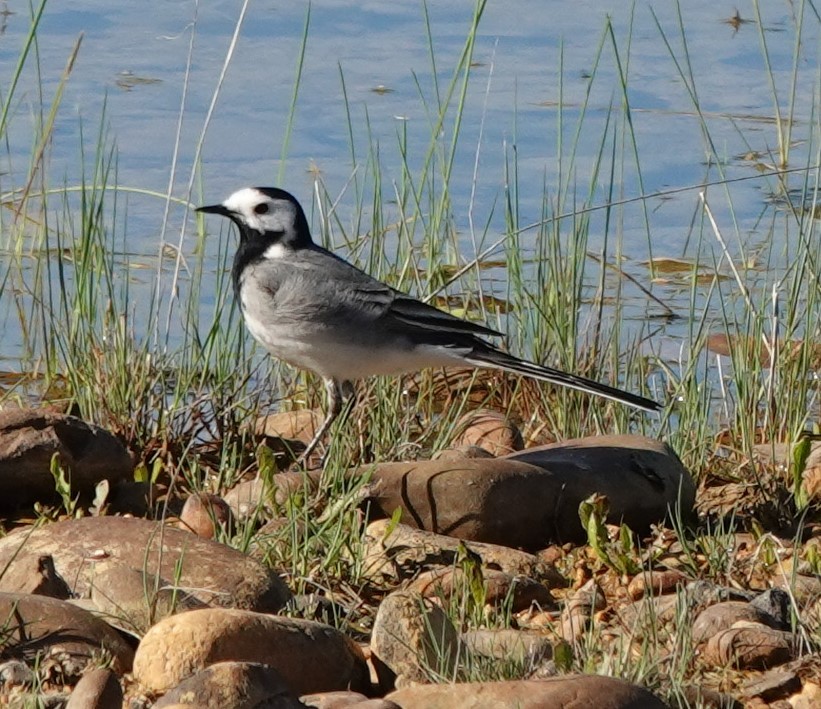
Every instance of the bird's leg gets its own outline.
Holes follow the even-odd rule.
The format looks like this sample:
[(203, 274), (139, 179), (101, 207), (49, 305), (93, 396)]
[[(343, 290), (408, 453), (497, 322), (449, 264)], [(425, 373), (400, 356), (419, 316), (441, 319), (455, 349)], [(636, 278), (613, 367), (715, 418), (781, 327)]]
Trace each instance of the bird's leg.
[[(328, 406), (326, 416), (320, 428), (296, 462), (299, 464), (305, 462), (325, 435), (342, 410), (343, 402), (343, 396), (341, 384), (334, 379), (326, 378), (324, 382), (328, 397)], [(324, 463), (324, 454), (320, 466)]]
[[(356, 393), (353, 385), (349, 380), (345, 380), (337, 385), (337, 394), (342, 400), (339, 404), (339, 412), (342, 417), (342, 426), (346, 425), (348, 418), (356, 400)], [(319, 468), (324, 468), (330, 449), (330, 445), (326, 445), (325, 450), (320, 460)], [(331, 396), (329, 391), (329, 397)]]

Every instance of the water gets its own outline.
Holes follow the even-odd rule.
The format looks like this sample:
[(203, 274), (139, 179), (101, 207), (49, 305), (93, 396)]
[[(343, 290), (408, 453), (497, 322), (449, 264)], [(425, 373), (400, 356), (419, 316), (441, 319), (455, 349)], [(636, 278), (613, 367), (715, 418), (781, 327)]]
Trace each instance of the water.
[[(474, 249), (468, 236), (468, 209), (479, 226), (491, 222), (491, 240), (502, 231), (503, 163), (516, 147), (522, 225), (539, 221), (543, 184), (552, 191), (557, 183), (559, 61), (563, 60), (563, 140), (569, 146), (588, 90), (588, 108), (575, 160), (579, 199), (583, 199), (606, 122), (618, 118), (623, 99), (612, 46), (604, 31), (609, 16), (627, 81), (645, 195), (699, 184), (720, 174), (704, 164), (709, 151), (691, 100), (647, 4), (636, 5), (633, 16), (625, 3), (568, 0), (548, 3), (509, 0), (489, 3), (479, 29), (452, 188), (466, 259)], [(83, 32), (82, 46), (63, 99), (49, 153), (48, 175), (51, 186), (80, 183), (81, 131), (89, 153), (93, 148), (104, 107), (107, 132), (117, 147), (117, 183), (161, 194), (167, 192), (186, 75), (188, 83), (172, 195), (186, 199), (199, 136), (237, 19), (237, 2), (110, 3), (99, 0), (49, 4), (38, 36), (43, 95), (50, 101), (72, 47)], [(349, 179), (354, 171), (340, 73), (344, 78), (361, 175), (369, 144), (378, 143), (385, 195), (401, 177), (397, 134), (407, 131), (411, 166), (421, 165), (432, 129), (424, 102), (435, 103), (428, 37), (421, 3), (313, 1), (302, 79), (283, 185), (308, 204), (317, 170), (338, 204), (343, 222), (354, 208)], [(727, 232), (733, 254), (787, 233), (767, 198), (776, 183), (755, 169), (778, 149), (772, 91), (765, 68), (757, 23), (730, 24), (733, 4), (685, 3), (681, 10), (689, 54), (684, 53), (675, 3), (651, 4), (679, 62), (690, 62), (702, 111), (728, 178), (757, 177), (729, 187), (738, 232), (723, 187), (708, 190), (718, 224)], [(218, 201), (240, 186), (275, 184), (306, 18), (307, 3), (251, 3), (202, 150), (202, 184), (206, 203)], [(647, 225), (641, 203), (624, 208), (618, 227), (627, 271), (647, 283), (647, 257), (692, 255), (691, 223), (699, 209), (697, 189), (648, 200)], [(175, 205), (163, 230), (163, 200), (130, 192), (119, 199), (127, 220), (116, 240), (128, 254), (134, 287), (151, 287), (153, 265), (163, 243), (179, 244), (188, 256), (196, 247), (192, 219)], [(39, 99), (36, 73), (29, 67), (12, 110), (7, 155), (0, 165), (0, 194), (22, 186), (32, 151), (32, 117)], [(428, 9), (440, 91), (444, 92), (464, 43), (473, 10), (471, 2), (431, 2)], [(762, 26), (781, 106), (787, 106), (795, 48), (797, 5), (765, 2)], [(794, 138), (806, 140), (817, 101), (819, 18), (807, 8), (799, 52)], [(10, 77), (30, 22), (24, 4), (7, 2), (0, 48), (0, 86)], [(21, 357), (21, 337), (12, 306), (2, 302), (0, 310), (0, 359)], [(615, 175), (615, 199), (637, 197), (643, 190), (633, 163)], [(678, 281), (654, 291), (686, 315), (688, 289)], [(684, 330), (674, 323), (659, 333), (657, 348), (675, 354)], [(640, 319), (654, 307), (628, 286), (628, 317)], [(792, 149), (790, 168), (808, 164), (815, 146), (803, 141)], [(777, 265), (789, 262), (787, 237), (773, 247)], [(593, 238), (604, 230), (604, 211), (592, 214)], [(593, 84), (588, 80), (600, 40), (605, 44)], [(593, 201), (604, 205), (610, 195), (599, 189)], [(753, 19), (753, 7), (743, 4), (740, 16)], [(219, 244), (215, 235), (207, 246), (214, 258)], [(206, 283), (204, 314), (213, 303)], [(190, 72), (186, 69), (193, 32)], [(755, 151), (761, 160), (743, 159)]]

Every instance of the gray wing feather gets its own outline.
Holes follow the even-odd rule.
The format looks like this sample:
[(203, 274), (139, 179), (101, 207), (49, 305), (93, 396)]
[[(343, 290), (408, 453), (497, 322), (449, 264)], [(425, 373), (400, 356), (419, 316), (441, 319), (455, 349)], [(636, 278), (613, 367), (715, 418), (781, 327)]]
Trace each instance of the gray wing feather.
[(300, 252), (300, 264), (302, 270), (316, 280), (316, 298), (325, 300), (331, 310), (342, 311), (354, 320), (368, 319), (381, 321), (380, 325), (393, 329), (416, 330), (420, 337), (426, 331), (434, 331), (440, 334), (451, 332), (458, 335), (502, 336), (498, 332), (479, 324), (458, 318), (390, 287), (324, 249), (318, 247)]

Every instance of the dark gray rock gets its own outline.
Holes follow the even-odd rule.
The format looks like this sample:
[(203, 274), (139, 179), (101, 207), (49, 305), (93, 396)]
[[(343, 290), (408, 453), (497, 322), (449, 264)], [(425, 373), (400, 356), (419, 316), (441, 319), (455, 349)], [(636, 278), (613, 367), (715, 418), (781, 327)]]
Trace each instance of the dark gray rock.
[(791, 628), (791, 616), (792, 602), (790, 596), (785, 590), (778, 588), (771, 588), (761, 593), (750, 601), (750, 605), (762, 612), (770, 616), (774, 621), (774, 627), (784, 630)]
[(95, 487), (102, 479), (112, 482), (131, 479), (134, 466), (131, 456), (121, 441), (109, 432), (75, 417), (39, 409), (24, 409), (10, 408), (0, 412), (0, 510), (13, 510), (37, 501), (46, 502), (58, 501), (54, 479), (50, 471), (52, 458), (56, 454), (62, 467), (69, 472), (72, 494), (92, 496)]

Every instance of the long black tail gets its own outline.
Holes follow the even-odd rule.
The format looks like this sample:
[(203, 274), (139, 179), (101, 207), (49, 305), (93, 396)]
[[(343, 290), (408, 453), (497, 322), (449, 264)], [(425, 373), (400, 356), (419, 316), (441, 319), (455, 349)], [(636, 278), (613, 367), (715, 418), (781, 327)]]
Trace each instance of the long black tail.
[(464, 356), (465, 360), (475, 366), (496, 368), (510, 372), (524, 375), (600, 396), (648, 411), (658, 411), (663, 408), (660, 404), (650, 399), (637, 395), (582, 377), (520, 359), (482, 343), (485, 347), (477, 347), (470, 353)]

